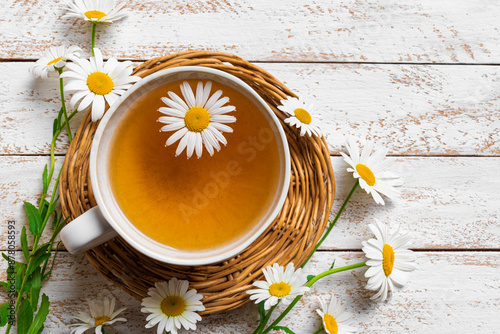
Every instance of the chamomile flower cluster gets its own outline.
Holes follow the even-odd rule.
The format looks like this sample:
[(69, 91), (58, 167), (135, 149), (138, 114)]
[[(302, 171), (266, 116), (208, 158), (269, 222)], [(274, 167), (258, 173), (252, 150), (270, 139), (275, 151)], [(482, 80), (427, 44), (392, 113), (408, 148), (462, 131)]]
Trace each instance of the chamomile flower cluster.
[(122, 317), (116, 318), (119, 314), (126, 310), (126, 308), (121, 308), (115, 311), (115, 306), (116, 300), (114, 299), (105, 298), (102, 300), (92, 300), (88, 302), (90, 314), (85, 312), (81, 312), (76, 316), (72, 318), (80, 322), (72, 324), (68, 327), (72, 327), (71, 334), (81, 334), (90, 329), (95, 329), (95, 333), (98, 334), (103, 333), (102, 328), (107, 325), (111, 325), (116, 322), (125, 322), (128, 320)]
[(115, 7), (115, 0), (74, 0), (66, 3), (66, 14), (62, 17), (77, 18), (94, 23), (112, 23), (112, 22), (126, 17), (127, 13), (125, 9), (123, 9), (125, 2)]
[(257, 281), (252, 284), (258, 289), (247, 290), (247, 293), (250, 294), (250, 300), (255, 300), (255, 303), (265, 302), (264, 307), (267, 311), (273, 306), (280, 302), (286, 305), (290, 304), (295, 297), (302, 295), (310, 289), (305, 286), (307, 279), (301, 268), (295, 270), (293, 263), (289, 263), (285, 268), (276, 263), (273, 265), (262, 269), (266, 281)]
[(201, 301), (203, 296), (194, 289), (188, 289), (190, 283), (186, 280), (180, 280), (173, 278), (167, 282), (157, 282), (154, 287), (150, 288), (148, 292), (149, 297), (143, 299), (141, 312), (146, 313), (150, 313), (145, 320), (148, 321), (146, 328), (151, 328), (157, 325), (157, 334), (165, 333), (176, 334), (182, 328), (196, 330), (196, 322), (200, 321), (201, 317), (197, 312), (206, 310)]
[(168, 97), (163, 97), (162, 101), (168, 106), (159, 108), (159, 112), (167, 116), (160, 117), (158, 121), (166, 125), (161, 128), (161, 131), (168, 132), (175, 131), (166, 142), (167, 146), (171, 145), (180, 140), (176, 152), (176, 156), (181, 154), (185, 149), (189, 159), (195, 151), (198, 158), (202, 156), (203, 146), (212, 157), (215, 150), (219, 151), (221, 148), (220, 142), (225, 146), (228, 142), (222, 133), (233, 133), (232, 129), (228, 124), (236, 122), (236, 118), (228, 113), (235, 111), (235, 107), (230, 105), (226, 105), (229, 101), (229, 97), (222, 97), (223, 91), (219, 90), (211, 95), (212, 81), (207, 81), (204, 86), (202, 81), (198, 82), (196, 89), (196, 93), (194, 93), (189, 83), (185, 81), (180, 86), (182, 98), (172, 91), (168, 91)]
[(402, 183), (397, 175), (387, 170), (393, 165), (394, 160), (386, 160), (387, 150), (384, 148), (379, 148), (372, 153), (374, 146), (373, 142), (367, 141), (360, 152), (358, 145), (352, 137), (347, 137), (346, 147), (349, 155), (340, 152), (344, 159), (350, 166), (347, 170), (353, 173), (353, 177), (359, 179), (359, 186), (369, 194), (371, 194), (377, 204), (386, 204), (380, 194), (383, 194), (390, 198), (395, 198), (401, 193), (397, 187), (402, 185)]
[(308, 135), (309, 136), (315, 135), (321, 137), (321, 132), (319, 126), (319, 120), (312, 115), (314, 108), (313, 104), (309, 104), (304, 101), (302, 97), (294, 97), (288, 96), (287, 99), (281, 100), (281, 104), (277, 108), (289, 116), (289, 117), (284, 120), (284, 122), (299, 129), (300, 129), (300, 136)]
[(54, 72), (58, 69), (64, 68), (67, 60), (73, 60), (77, 59), (82, 51), (78, 46), (73, 46), (67, 47), (63, 45), (56, 47), (51, 47), (45, 51), (41, 58), (37, 60), (35, 64), (30, 68), (30, 71), (33, 75), (35, 77), (47, 78), (50, 72)]
[(103, 61), (103, 57), (101, 51), (95, 47), (94, 52), (95, 56), (88, 59), (74, 59), (74, 62), (67, 64), (67, 68), (60, 77), (68, 79), (65, 90), (73, 93), (71, 100), (71, 105), (81, 111), (91, 108), (92, 112), (91, 118), (93, 122), (99, 121), (103, 115), (106, 109), (106, 104), (111, 107), (120, 96), (136, 82), (140, 80), (140, 77), (132, 75), (132, 63), (128, 61), (124, 62), (118, 62), (115, 58), (111, 58), (106, 62)]
[(319, 315), (322, 319), (323, 327), (324, 331), (329, 334), (349, 334), (354, 333), (358, 330), (351, 326), (352, 321), (350, 313), (344, 311), (336, 298), (333, 295), (328, 307), (321, 297), (318, 297), (319, 303), (320, 301), (321, 309), (316, 310)]
[(410, 244), (410, 235), (407, 233), (400, 233), (399, 228), (395, 233), (391, 233), (388, 225), (384, 224), (375, 219), (375, 224), (370, 224), (369, 227), (375, 235), (375, 239), (371, 239), (362, 242), (364, 252), (369, 260), (365, 263), (370, 267), (364, 275), (369, 279), (366, 288), (378, 292), (370, 298), (379, 301), (385, 301), (388, 297), (395, 287), (400, 288), (405, 286), (409, 278), (409, 273), (417, 268), (414, 262), (416, 259), (415, 254), (407, 248)]

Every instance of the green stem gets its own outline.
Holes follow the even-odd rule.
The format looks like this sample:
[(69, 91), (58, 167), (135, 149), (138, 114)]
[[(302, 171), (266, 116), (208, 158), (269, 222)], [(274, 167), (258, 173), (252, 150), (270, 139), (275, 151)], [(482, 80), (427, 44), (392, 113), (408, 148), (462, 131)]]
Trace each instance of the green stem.
[[(331, 269), (320, 274), (311, 279), (306, 285), (306, 287), (310, 287), (316, 282), (322, 278), (326, 276), (341, 272), (358, 268), (366, 266), (366, 262), (359, 263), (342, 267)], [(264, 334), (268, 333), (273, 328), (278, 325), (278, 324), (289, 312), (297, 303), (302, 297), (304, 295), (298, 295), (292, 302), (274, 322), (261, 333)]]
[(268, 322), (273, 312), (278, 305), (278, 304), (275, 305), (271, 307), (271, 308), (266, 314), (262, 322), (257, 328), (254, 332), (253, 334), (257, 334), (261, 332), (264, 329)]
[[(68, 134), (69, 141), (71, 144), (72, 138), (72, 136), (69, 124), (67, 111), (66, 109), (64, 95), (64, 89), (63, 78), (60, 77), (59, 79), (60, 83), (60, 89), (62, 108), (63, 112), (66, 122), (66, 127)], [(62, 68), (59, 68), (58, 71), (61, 76), (62, 73)]]
[(321, 333), (324, 329), (324, 327), (322, 326), (312, 334), (317, 334)]
[[(53, 136), (51, 146), (51, 162), (49, 175), (48, 180), (51, 180), (55, 167), (55, 152), (54, 150), (56, 141), (66, 123), (74, 116), (76, 115), (77, 111), (76, 109), (63, 123)], [(14, 308), (14, 313), (17, 314), (19, 304), (24, 294), (24, 290), (28, 276), (24, 275), (16, 300)], [(55, 183), (52, 193), (50, 202), (49, 203), (49, 207), (53, 205), (57, 188), (59, 182), (61, 171), (60, 171)], [(32, 250), (32, 254), (36, 251), (40, 238), (39, 236), (35, 236), (33, 245)], [(43, 231), (48, 221), (49, 215), (45, 215), (40, 231), (44, 232)], [(31, 268), (32, 262), (32, 257), (30, 256), (27, 261), (26, 270), (27, 272)], [(9, 334), (12, 326), (10, 322), (6, 329), (6, 334)], [(46, 195), (46, 193), (42, 194), (41, 202), (40, 206), (42, 206)]]
[(92, 56), (95, 56), (94, 52), (95, 44), (95, 40), (96, 28), (97, 24), (96, 23), (92, 23), (92, 39), (91, 43), (92, 51)]
[(357, 180), (341, 207), (335, 218), (326, 231), (323, 236), (317, 244), (311, 254), (302, 265), (301, 268), (303, 268), (308, 262), (314, 254), (315, 252), (321, 245), (328, 236), (334, 226), (338, 220), (354, 192), (359, 184), (359, 180)]
[(77, 111), (78, 110), (74, 110), (68, 117), (67, 121), (65, 120), (61, 125), (60, 129), (57, 130), (53, 137), (51, 144), (51, 168), (48, 176), (48, 180), (51, 180), (53, 175), (55, 163), (55, 145), (59, 135), (62, 130), (63, 127), (76, 115)]

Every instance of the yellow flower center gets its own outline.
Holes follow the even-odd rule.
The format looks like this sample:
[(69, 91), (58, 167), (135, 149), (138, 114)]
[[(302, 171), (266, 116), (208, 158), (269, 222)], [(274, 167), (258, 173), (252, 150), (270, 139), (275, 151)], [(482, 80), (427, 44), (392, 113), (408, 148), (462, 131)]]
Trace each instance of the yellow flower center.
[(101, 11), (93, 10), (91, 10), (84, 13), (84, 15), (89, 19), (94, 19), (98, 20), (106, 16), (106, 13), (105, 13)]
[(325, 314), (324, 317), (324, 324), (328, 333), (333, 334), (337, 334), (338, 332), (338, 325), (335, 319), (332, 315), (328, 314)]
[(395, 258), (395, 254), (392, 247), (388, 244), (384, 244), (383, 249), (383, 259), (382, 264), (383, 270), (387, 278), (390, 274), (391, 274), (393, 269)]
[(301, 122), (305, 124), (310, 124), (312, 120), (312, 118), (310, 114), (305, 109), (301, 108), (298, 108), (294, 110), (294, 113), (297, 119)]
[(374, 173), (365, 165), (363, 164), (357, 164), (356, 166), (356, 170), (362, 179), (370, 186), (374, 186), (376, 181)]
[(94, 72), (89, 75), (87, 79), (87, 85), (90, 91), (98, 95), (105, 95), (111, 92), (114, 86), (113, 81), (107, 74), (100, 72)]
[(112, 320), (107, 316), (102, 316), (94, 318), (94, 327), (96, 327), (103, 324), (104, 322)]
[(290, 293), (291, 289), (291, 287), (288, 283), (282, 282), (278, 283), (273, 283), (269, 288), (269, 293), (273, 296), (278, 297), (282, 297), (286, 296)]
[(47, 65), (51, 65), (55, 63), (56, 63), (62, 59), (62, 56), (59, 57), (47, 63)]
[(184, 121), (187, 128), (189, 130), (192, 132), (201, 132), (209, 126), (210, 122), (210, 115), (208, 111), (204, 108), (195, 106), (189, 109), (186, 113), (184, 117)]
[(178, 296), (167, 296), (161, 303), (161, 309), (165, 315), (172, 317), (178, 316), (182, 314), (186, 308), (186, 305), (184, 299)]

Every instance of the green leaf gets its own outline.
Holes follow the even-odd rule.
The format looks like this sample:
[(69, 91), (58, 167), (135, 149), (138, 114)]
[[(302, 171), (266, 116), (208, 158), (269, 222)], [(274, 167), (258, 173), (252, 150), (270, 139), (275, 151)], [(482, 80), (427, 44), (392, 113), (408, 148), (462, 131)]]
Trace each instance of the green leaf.
[(43, 294), (41, 304), (39, 309), (31, 325), (27, 334), (38, 334), (43, 327), (43, 324), (45, 321), (49, 312), (49, 307), (50, 303), (48, 298), (46, 294)]
[(69, 218), (70, 217), (68, 217), (62, 221), (62, 216), (63, 215), (59, 216), (59, 221), (54, 225), (53, 234), (52, 232), (53, 237), (58, 235), (64, 226), (66, 226), (67, 222)]
[(18, 311), (17, 322), (17, 333), (19, 334), (23, 334), (27, 333), (33, 321), (33, 311), (30, 303), (28, 299), (23, 299), (21, 303)]
[(307, 281), (309, 281), (315, 277), (315, 275), (308, 275), (307, 277)]
[(47, 273), (43, 273), (42, 281), (44, 281), (52, 272), (55, 262), (56, 257), (58, 252), (59, 246), (61, 243), (61, 241), (59, 241), (56, 246), (56, 248), (53, 256), (52, 263), (50, 269)]
[(40, 293), (42, 277), (40, 267), (39, 267), (34, 270), (34, 271), (32, 275), (31, 282), (30, 301), (32, 306), (33, 312), (36, 312)]
[(41, 212), (42, 222), (49, 213), (50, 206), (49, 202), (46, 200), (44, 200), (43, 205), (41, 210), (40, 210)]
[[(12, 281), (10, 277), (15, 277), (15, 291), (18, 292), (20, 288), (22, 279), (24, 274), (26, 270), (26, 265), (23, 263), (16, 261), (14, 261), (14, 268), (12, 271), (9, 265), (6, 271), (7, 273), (7, 290), (11, 292), (11, 290), (10, 286)], [(2, 252), (2, 255), (7, 262), (11, 261), (11, 259), (6, 254)]]
[(266, 313), (264, 306), (265, 306), (265, 301), (263, 301), (258, 304), (258, 310), (260, 319), (260, 323), (261, 325), (265, 317)]
[(44, 170), (42, 176), (43, 189), (43, 193), (46, 194), (48, 189), (48, 165), (46, 164), (44, 168)]
[(26, 228), (24, 225), (21, 232), (21, 245), (23, 254), (26, 260), (27, 261), (29, 257), (29, 251), (27, 237)]
[(0, 305), (0, 327), (4, 327), (7, 323), (9, 318), (10, 306), (9, 302), (6, 302)]
[(333, 269), (335, 264), (335, 259), (330, 267), (330, 269)]
[(58, 120), (56, 119), (54, 119), (53, 126), (53, 137), (54, 137), (59, 128)]
[(24, 202), (25, 208), (28, 216), (29, 222), (29, 228), (32, 234), (37, 236), (41, 233), (40, 229), (42, 224), (42, 219), (40, 213), (36, 207), (30, 203), (28, 202)]
[(14, 275), (16, 279), (15, 280), (15, 291), (20, 292), (20, 289), (22, 281), (23, 278), (26, 270), (26, 265), (23, 263), (17, 262), (16, 260), (15, 265), (15, 271)]
[(287, 327), (283, 326), (276, 326), (272, 329), (275, 330), (282, 330), (289, 334), (295, 334), (294, 332)]
[(1, 281), (0, 280), (0, 285), (3, 286), (8, 292), (8, 286), (9, 288), (8, 283)]
[(58, 211), (54, 211), (54, 216), (52, 224), (53, 227), (57, 226), (57, 225), (60, 221), (62, 218), (62, 214), (60, 217), (57, 212)]
[(45, 253), (35, 259), (30, 267), (28, 272), (27, 273), (28, 276), (31, 275), (36, 268), (40, 267), (41, 264), (51, 256), (51, 254), (49, 253)]
[(35, 259), (48, 252), (48, 248), (50, 245), (50, 243), (48, 242), (37, 247), (37, 248), (31, 255), (31, 257)]
[(57, 119), (60, 126), (62, 125), (62, 122), (61, 122), (63, 114), (63, 108), (61, 107), (60, 111), (59, 111)]

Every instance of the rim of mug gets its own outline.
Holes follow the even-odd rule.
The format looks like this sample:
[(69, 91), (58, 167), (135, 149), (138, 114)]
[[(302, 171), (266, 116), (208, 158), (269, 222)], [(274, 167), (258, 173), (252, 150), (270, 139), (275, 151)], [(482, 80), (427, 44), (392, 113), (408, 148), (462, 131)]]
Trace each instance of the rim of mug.
[[(158, 71), (137, 82), (118, 99), (106, 112), (100, 122), (94, 136), (90, 153), (89, 172), (94, 196), (101, 212), (106, 220), (127, 243), (145, 255), (165, 263), (191, 266), (204, 265), (219, 262), (235, 256), (246, 248), (261, 235), (272, 223), (283, 207), (289, 188), (291, 173), (291, 162), (288, 144), (284, 131), (277, 117), (265, 101), (247, 84), (237, 77), (222, 71), (210, 68), (198, 66), (182, 66)], [(276, 195), (273, 199), (274, 208), (269, 206), (269, 213), (254, 224), (262, 223), (258, 230), (251, 230), (228, 244), (232, 245), (237, 241), (242, 241), (235, 246), (214, 255), (200, 256), (208, 250), (192, 251), (174, 250), (179, 254), (185, 252), (201, 255), (197, 258), (177, 258), (168, 254), (163, 254), (146, 247), (124, 229), (124, 224), (117, 221), (125, 218), (135, 230), (134, 234), (138, 234), (152, 243), (164, 248), (169, 246), (158, 242), (140, 231), (125, 215), (115, 201), (114, 205), (122, 214), (121, 219), (117, 219), (110, 211), (104, 199), (98, 179), (98, 164), (99, 148), (109, 122), (114, 114), (127, 99), (131, 95), (141, 88), (163, 76), (167, 77), (184, 72), (200, 72), (229, 80), (254, 97), (270, 116), (278, 133), (272, 131), (277, 140), (280, 152), (280, 164), (284, 164), (280, 179), (276, 191)], [(223, 249), (223, 247), (215, 247), (214, 250)], [(112, 126), (116, 127), (119, 121)]]

